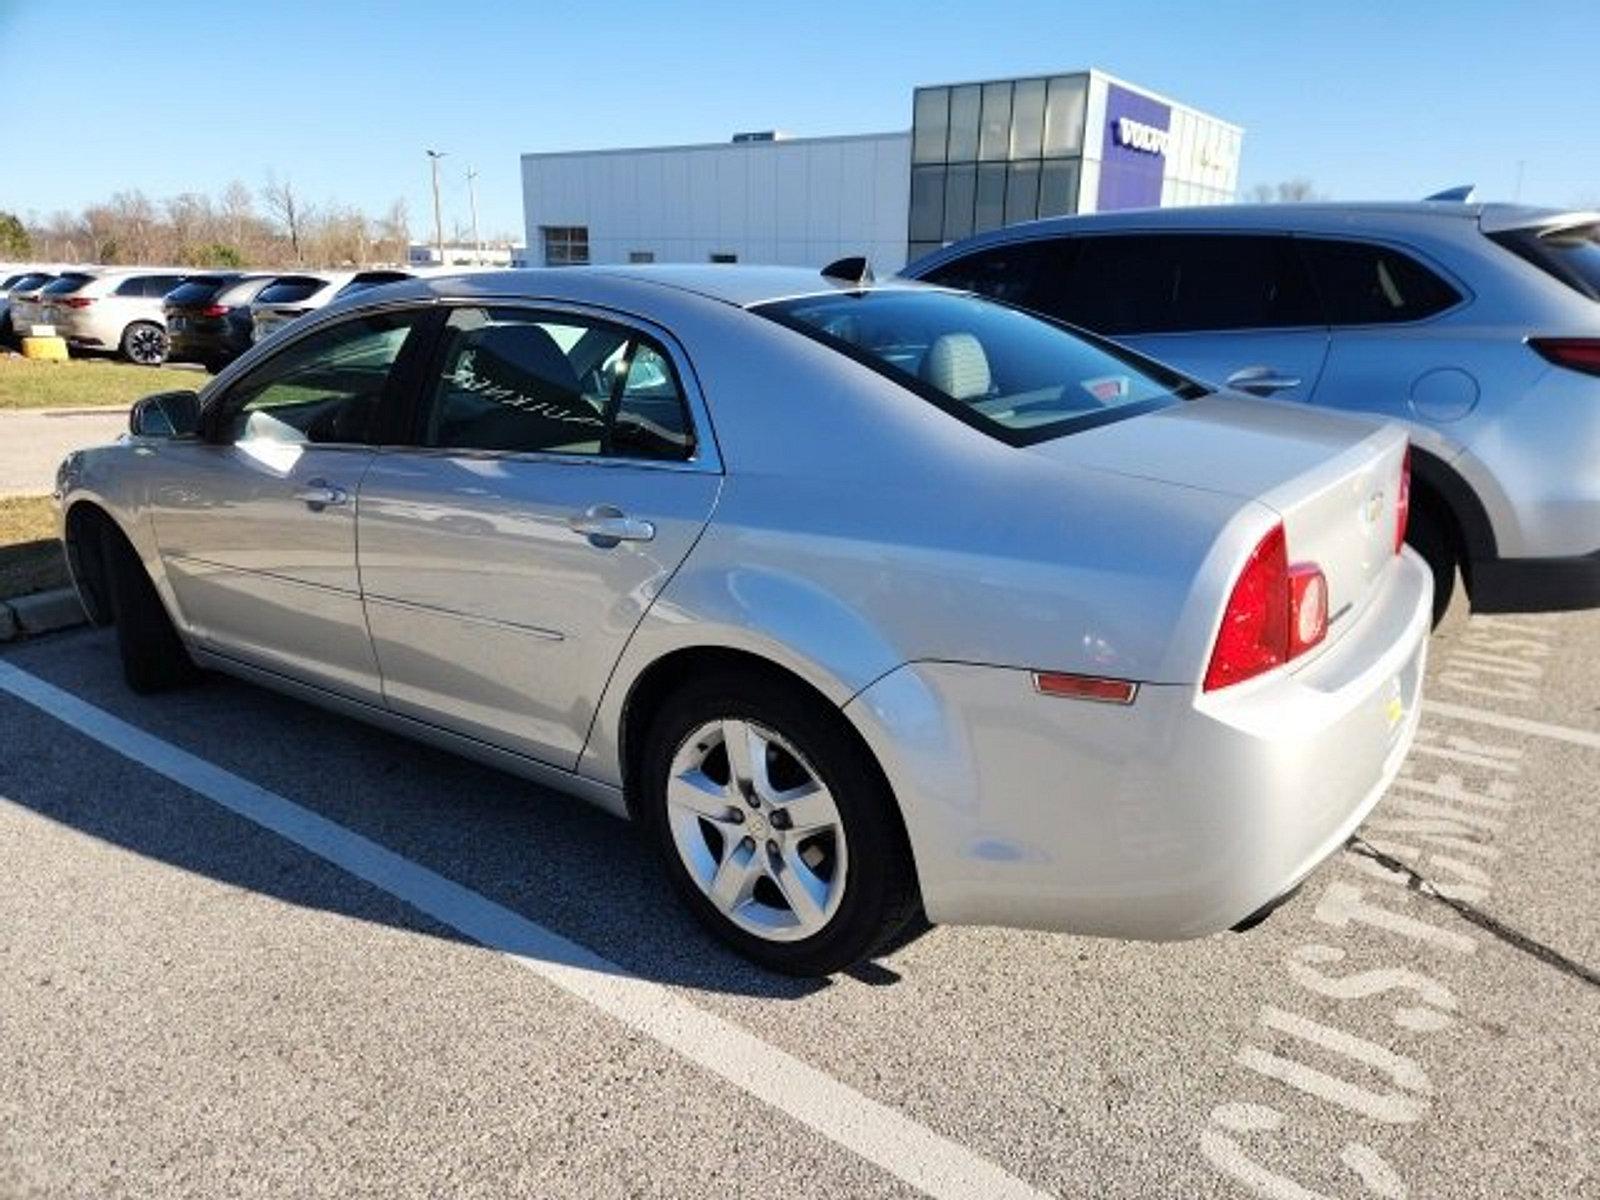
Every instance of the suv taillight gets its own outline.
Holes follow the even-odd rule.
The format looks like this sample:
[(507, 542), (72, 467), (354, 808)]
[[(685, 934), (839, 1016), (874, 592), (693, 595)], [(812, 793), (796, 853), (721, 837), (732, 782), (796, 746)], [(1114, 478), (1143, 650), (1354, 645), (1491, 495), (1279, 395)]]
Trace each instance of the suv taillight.
[(1203, 686), (1209, 692), (1247, 680), (1292, 660), (1323, 641), (1327, 631), (1328, 597), (1326, 578), (1318, 565), (1310, 563), (1289, 566), (1285, 530), (1279, 522), (1261, 539), (1235, 582), (1222, 619)]
[(1412, 464), (1412, 451), (1408, 443), (1403, 459), (1396, 504), (1396, 516), (1394, 540), (1394, 553), (1399, 554), (1404, 544), (1408, 528), (1410, 503)]
[(93, 298), (77, 297), (69, 297), (63, 301), (64, 306), (73, 309), (81, 309), (89, 307), (93, 302)]
[(212, 318), (225, 316), (229, 311), (228, 306), (217, 304), (211, 304), (204, 307), (200, 310), (200, 315), (204, 317), (212, 317)]
[(1600, 375), (1600, 338), (1562, 338), (1537, 337), (1529, 339), (1528, 344), (1543, 357), (1554, 364), (1591, 375)]

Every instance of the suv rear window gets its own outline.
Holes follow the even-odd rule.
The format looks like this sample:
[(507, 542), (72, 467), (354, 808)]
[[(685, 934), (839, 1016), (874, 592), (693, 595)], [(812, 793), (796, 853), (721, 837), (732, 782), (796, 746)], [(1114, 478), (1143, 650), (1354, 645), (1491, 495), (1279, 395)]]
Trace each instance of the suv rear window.
[(1337, 326), (1381, 324), (1421, 320), (1453, 306), (1463, 298), (1458, 290), (1427, 267), (1398, 250), (1376, 244), (1309, 237), (1297, 239), (1314, 278), (1330, 325)]
[(404, 272), (395, 271), (393, 272), (369, 272), (358, 275), (339, 290), (336, 297), (343, 297), (375, 287), (391, 283), (409, 280), (412, 276)]
[(54, 296), (74, 293), (96, 278), (88, 274), (76, 273), (65, 273), (41, 289), (41, 295), (49, 295)]
[(327, 281), (310, 277), (287, 277), (276, 280), (261, 291), (257, 297), (257, 302), (264, 304), (279, 304), (296, 303), (307, 299), (327, 286)]
[(167, 304), (177, 306), (207, 304), (224, 287), (232, 281), (215, 279), (197, 279), (183, 282), (167, 294), (165, 298)]
[(1112, 344), (1071, 331), (1063, 325), (974, 295), (928, 289), (884, 289), (813, 296), (771, 302), (752, 309), (865, 365), (973, 427), (1011, 445), (1030, 445), (1202, 394), (1201, 386)]
[(17, 279), (11, 286), (10, 291), (15, 292), (27, 292), (47, 282), (53, 277), (49, 274), (36, 272), (24, 275)]
[(1600, 225), (1588, 225), (1541, 234), (1533, 229), (1512, 230), (1487, 235), (1495, 242), (1591, 300), (1600, 300)]

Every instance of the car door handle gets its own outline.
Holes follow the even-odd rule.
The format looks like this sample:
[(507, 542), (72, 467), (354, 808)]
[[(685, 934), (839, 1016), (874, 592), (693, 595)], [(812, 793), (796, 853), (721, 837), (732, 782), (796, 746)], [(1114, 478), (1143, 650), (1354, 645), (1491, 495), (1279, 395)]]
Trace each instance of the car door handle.
[(1265, 365), (1257, 365), (1240, 369), (1224, 380), (1227, 387), (1263, 397), (1300, 386), (1302, 381), (1299, 377), (1287, 375)]
[(656, 529), (652, 522), (627, 516), (614, 506), (600, 505), (570, 517), (567, 522), (570, 529), (588, 538), (591, 544), (601, 548), (612, 548), (624, 541), (650, 541), (655, 537)]
[(321, 479), (313, 479), (294, 494), (296, 499), (303, 502), (314, 512), (319, 512), (330, 506), (340, 506), (348, 503), (349, 493), (345, 488), (336, 485), (332, 485)]

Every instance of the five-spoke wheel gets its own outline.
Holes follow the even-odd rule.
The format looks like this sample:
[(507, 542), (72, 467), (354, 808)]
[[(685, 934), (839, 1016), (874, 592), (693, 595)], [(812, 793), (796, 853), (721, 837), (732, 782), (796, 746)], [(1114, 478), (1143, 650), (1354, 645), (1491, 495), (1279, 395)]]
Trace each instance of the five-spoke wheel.
[(863, 959), (894, 936), (917, 910), (918, 901), (907, 841), (892, 795), (872, 756), (836, 708), (777, 677), (757, 671), (714, 675), (687, 683), (667, 698), (648, 730), (636, 780), (636, 810), (653, 833), (669, 874), (695, 915), (722, 939), (764, 965), (795, 974), (828, 974)]

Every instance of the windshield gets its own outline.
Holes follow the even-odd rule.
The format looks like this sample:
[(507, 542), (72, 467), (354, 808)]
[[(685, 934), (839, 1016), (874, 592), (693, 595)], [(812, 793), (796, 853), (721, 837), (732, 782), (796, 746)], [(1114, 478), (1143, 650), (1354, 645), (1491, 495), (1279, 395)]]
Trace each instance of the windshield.
[(296, 303), (307, 299), (327, 286), (327, 281), (312, 277), (291, 276), (278, 279), (262, 290), (256, 299), (262, 304), (277, 304)]
[(1032, 444), (1201, 394), (1199, 385), (1113, 345), (1035, 315), (968, 294), (929, 289), (882, 289), (804, 297), (760, 305), (753, 310), (818, 340), (873, 369), (974, 427), (1013, 445)]

